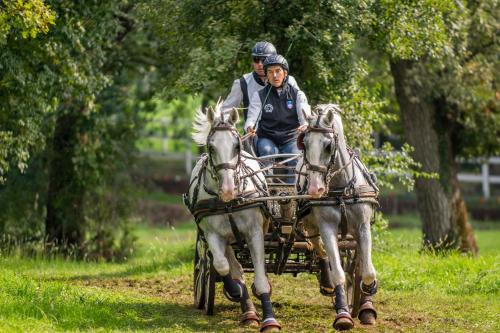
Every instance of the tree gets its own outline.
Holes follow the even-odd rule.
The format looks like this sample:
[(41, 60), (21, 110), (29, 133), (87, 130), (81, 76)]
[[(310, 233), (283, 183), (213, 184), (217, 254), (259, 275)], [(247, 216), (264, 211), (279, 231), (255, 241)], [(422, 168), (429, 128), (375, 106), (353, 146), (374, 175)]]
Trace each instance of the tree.
[[(73, 5), (69, 11), (65, 4), (58, 8), (63, 14), (60, 18), (61, 33), (71, 58), (84, 74), (85, 80), (78, 84), (69, 87), (65, 92), (69, 98), (62, 101), (58, 110), (55, 114), (55, 129), (51, 144), (50, 165), (49, 167), (46, 230), (49, 242), (62, 243), (67, 247), (82, 247), (85, 243), (85, 233), (92, 214), (88, 211), (95, 207), (97, 189), (100, 185), (110, 183), (105, 177), (112, 177), (118, 161), (122, 163), (129, 159), (125, 152), (130, 152), (137, 135), (138, 110), (126, 106), (130, 101), (134, 103), (132, 96), (139, 100), (142, 93), (147, 100), (151, 97), (150, 90), (133, 89), (139, 77), (148, 77), (148, 70), (144, 67), (145, 55), (144, 45), (148, 42), (144, 35), (138, 34), (132, 39), (127, 37), (135, 31), (134, 6), (126, 1), (117, 2)], [(95, 238), (109, 238), (112, 228), (102, 228), (104, 220), (97, 227)], [(93, 195), (93, 203), (86, 204), (87, 198)], [(67, 34), (72, 28), (79, 31)], [(113, 243), (112, 237), (104, 241)], [(108, 97), (112, 99), (113, 103), (107, 102)], [(117, 142), (124, 146), (116, 147)], [(122, 126), (120, 120), (125, 120)], [(122, 131), (116, 132), (119, 127)], [(127, 114), (127, 110), (133, 111)]]
[[(84, 256), (89, 247), (107, 257), (105, 251), (114, 251), (118, 234), (123, 229), (116, 210), (123, 209), (128, 203), (121, 195), (124, 164), (128, 166), (140, 128), (139, 109), (147, 109), (154, 83), (153, 73), (155, 52), (146, 24), (136, 24), (134, 17), (135, 5), (125, 1), (104, 2), (42, 1), (18, 1), (6, 2), (6, 16), (0, 15), (0, 23), (8, 22), (9, 30), (0, 25), (2, 48), (0, 63), (2, 67), (0, 94), (2, 112), (0, 120), (3, 138), (0, 160), (0, 176), (6, 174), (9, 165), (17, 164), (23, 169), (30, 156), (42, 155), (45, 163), (39, 172), (46, 175), (45, 188), (48, 194), (42, 194), (42, 202), (46, 202), (45, 231), (50, 242)], [(36, 36), (36, 25), (26, 25), (25, 31), (19, 22), (30, 16), (45, 35)], [(32, 11), (29, 15), (19, 11), (20, 7)], [(117, 197), (110, 197), (110, 192), (114, 192)]]
[[(30, 151), (44, 141), (45, 128), (43, 122), (44, 116), (54, 108), (48, 93), (51, 85), (57, 78), (49, 72), (41, 70), (35, 76), (33, 69), (45, 59), (43, 51), (32, 47), (38, 39), (42, 38), (55, 23), (55, 12), (41, 0), (21, 1), (8, 0), (0, 2), (0, 101), (0, 164), (0, 183), (5, 181), (4, 177), (13, 164), (22, 171), (26, 169)], [(27, 51), (33, 51), (28, 56)]]
[[(154, 23), (155, 31), (165, 43), (160, 51), (162, 58), (159, 70), (162, 74), (165, 97), (170, 98), (180, 94), (201, 93), (205, 100), (214, 100), (227, 94), (233, 80), (250, 69), (250, 50), (255, 42), (265, 39), (272, 41), (289, 62), (291, 70), (312, 104), (328, 102), (339, 102), (344, 109), (346, 131), (350, 145), (361, 148), (372, 167), (377, 169), (382, 183), (389, 186), (395, 177), (411, 187), (415, 166), (408, 154), (409, 148), (395, 154), (387, 144), (380, 155), (373, 154), (373, 128), (393, 119), (392, 115), (379, 112), (385, 101), (380, 99), (377, 87), (366, 85), (369, 69), (364, 59), (355, 57), (355, 25), (358, 9), (351, 4), (303, 1), (271, 1), (267, 2), (247, 1), (204, 2), (194, 1), (153, 1), (143, 6), (145, 19)], [(384, 158), (391, 153), (392, 159)]]
[(495, 2), (468, 1), (464, 2), (444, 1), (427, 1), (423, 2), (374, 2), (365, 16), (370, 22), (362, 32), (369, 37), (371, 44), (390, 57), (390, 65), (407, 141), (415, 148), (414, 159), (421, 163), (424, 171), (439, 173), (440, 179), (417, 179), (416, 186), (419, 210), (423, 221), (424, 245), (437, 249), (460, 246), (463, 251), (478, 252), (471, 226), (467, 220), (467, 210), (459, 188), (457, 157), (486, 156), (500, 152), (500, 118), (498, 114), (498, 100), (496, 89), (496, 73), (498, 69), (498, 45), (495, 27), (498, 23), (498, 9)]

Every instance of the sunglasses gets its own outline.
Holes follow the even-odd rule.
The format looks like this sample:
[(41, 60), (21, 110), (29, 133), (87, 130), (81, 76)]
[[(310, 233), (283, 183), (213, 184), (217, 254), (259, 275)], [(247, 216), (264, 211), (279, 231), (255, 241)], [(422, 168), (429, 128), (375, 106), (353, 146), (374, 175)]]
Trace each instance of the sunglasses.
[(260, 62), (264, 63), (264, 62), (266, 58), (264, 57), (253, 57), (253, 61), (254, 63), (258, 63)]

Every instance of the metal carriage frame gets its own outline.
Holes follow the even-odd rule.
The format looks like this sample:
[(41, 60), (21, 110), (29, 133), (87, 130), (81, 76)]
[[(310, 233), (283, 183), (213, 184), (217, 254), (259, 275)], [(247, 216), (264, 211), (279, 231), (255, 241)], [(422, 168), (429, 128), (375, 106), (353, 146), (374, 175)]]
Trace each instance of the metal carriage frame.
[[(286, 179), (291, 175), (284, 171), (292, 170), (285, 163), (297, 158), (301, 154), (276, 154), (254, 159), (267, 166), (260, 170), (269, 171), (264, 174), (270, 196), (243, 200), (248, 203), (265, 203), (271, 221), (268, 231), (265, 235), (264, 244), (266, 256), (265, 261), (266, 271), (279, 275), (286, 273), (296, 276), (300, 273), (319, 273), (318, 257), (312, 245), (305, 234), (301, 221), (297, 216), (297, 205), (299, 200), (309, 200), (310, 196), (296, 194), (295, 183), (286, 183)], [(198, 230), (196, 240), (193, 277), (194, 295), (194, 303), (197, 309), (202, 309), (206, 315), (214, 315), (215, 297), (215, 284), (221, 280), (213, 266), (212, 257), (202, 233)], [(361, 280), (359, 270), (358, 244), (352, 235), (338, 232), (338, 245), (343, 267), (346, 274), (345, 290), (350, 311), (352, 316), (356, 317), (359, 311), (361, 290), (360, 286)], [(253, 266), (249, 250), (244, 243), (237, 242), (232, 244), (236, 257), (245, 272), (253, 272)]]

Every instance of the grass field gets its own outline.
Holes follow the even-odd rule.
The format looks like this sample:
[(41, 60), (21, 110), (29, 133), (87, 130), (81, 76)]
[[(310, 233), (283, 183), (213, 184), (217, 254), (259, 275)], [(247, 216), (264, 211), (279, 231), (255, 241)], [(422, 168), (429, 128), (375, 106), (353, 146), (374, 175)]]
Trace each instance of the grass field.
[[(193, 225), (187, 224), (174, 229), (139, 228), (137, 232), (140, 242), (138, 253), (126, 263), (92, 263), (6, 257), (0, 257), (0, 332), (52, 332), (57, 331), (80, 332), (256, 332), (258, 330), (238, 327), (239, 307), (223, 298), (219, 283), (216, 301), (216, 315), (209, 318), (192, 307), (192, 251), (195, 233)], [(378, 271), (381, 288), (376, 297), (379, 319), (376, 327), (364, 328), (357, 323), (353, 332), (499, 332), (500, 297), (500, 230), (480, 230), (476, 232), (482, 255), (476, 258), (455, 254), (445, 256), (419, 252), (420, 236), (418, 230), (399, 229), (385, 233), (374, 249), (374, 262)], [(299, 277), (271, 275), (276, 314), (285, 332), (332, 332), (333, 317), (330, 299), (319, 295), (316, 277), (302, 273)]]

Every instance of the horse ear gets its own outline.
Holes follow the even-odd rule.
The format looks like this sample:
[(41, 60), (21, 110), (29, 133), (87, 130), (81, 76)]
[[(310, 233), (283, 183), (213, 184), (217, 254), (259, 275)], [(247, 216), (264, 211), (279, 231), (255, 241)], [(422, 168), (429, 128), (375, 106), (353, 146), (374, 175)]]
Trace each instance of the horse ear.
[(325, 124), (326, 122), (327, 127), (331, 127), (333, 124), (335, 113), (334, 111), (330, 110), (329, 110), (326, 115), (324, 119), (325, 119)]
[(237, 109), (233, 107), (230, 113), (230, 121), (233, 125), (237, 123), (239, 120), (239, 114)]
[(304, 108), (302, 108), (301, 111), (305, 120), (306, 120), (309, 124), (313, 118), (312, 115), (306, 113), (306, 110), (305, 112)]
[(210, 107), (209, 106), (206, 110), (206, 113), (207, 119), (209, 123), (213, 123), (215, 115), (214, 114), (214, 110)]

